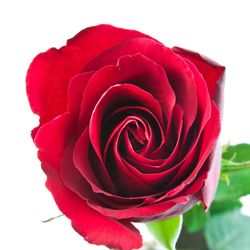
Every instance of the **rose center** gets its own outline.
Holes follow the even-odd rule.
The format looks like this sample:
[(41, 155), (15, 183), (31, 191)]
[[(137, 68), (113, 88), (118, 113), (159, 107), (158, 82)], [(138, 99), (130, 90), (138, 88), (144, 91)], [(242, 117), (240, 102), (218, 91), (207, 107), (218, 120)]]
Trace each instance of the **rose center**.
[(147, 145), (149, 138), (149, 133), (148, 129), (145, 124), (139, 121), (135, 120), (136, 121), (132, 122), (127, 126), (125, 131), (124, 132), (129, 139), (131, 145), (135, 151), (139, 152)]

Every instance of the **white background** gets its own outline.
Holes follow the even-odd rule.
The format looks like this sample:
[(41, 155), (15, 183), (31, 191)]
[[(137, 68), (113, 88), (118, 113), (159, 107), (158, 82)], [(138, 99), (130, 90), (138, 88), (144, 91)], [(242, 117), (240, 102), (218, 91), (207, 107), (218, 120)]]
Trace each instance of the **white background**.
[(36, 150), (30, 137), (30, 130), (37, 125), (38, 119), (31, 112), (25, 95), (25, 75), (29, 64), (35, 55), (52, 47), (60, 47), (71, 37), (85, 27), (102, 23), (109, 23), (120, 27), (136, 29), (148, 34), (163, 42), (170, 47), (176, 45), (203, 53), (227, 67), (224, 120), (221, 141), (226, 144), (230, 139), (232, 143), (245, 142), (250, 143), (250, 120), (249, 116), (250, 104), (250, 59), (250, 7), (247, 1), (240, 0), (234, 1), (227, 0), (169, 1), (141, 1), (137, 0), (129, 1), (90, 0), (86, 1), (26, 0), (1, 0), (0, 5), (0, 132), (0, 160), (1, 164), (0, 181), (0, 249), (28, 249), (58, 249), (62, 250), (70, 249), (74, 250), (83, 249), (99, 249), (99, 247), (87, 245), (72, 229), (69, 222), (65, 217), (47, 224), (41, 223), (41, 220), (60, 214), (50, 194), (44, 187), (45, 177), (36, 158)]

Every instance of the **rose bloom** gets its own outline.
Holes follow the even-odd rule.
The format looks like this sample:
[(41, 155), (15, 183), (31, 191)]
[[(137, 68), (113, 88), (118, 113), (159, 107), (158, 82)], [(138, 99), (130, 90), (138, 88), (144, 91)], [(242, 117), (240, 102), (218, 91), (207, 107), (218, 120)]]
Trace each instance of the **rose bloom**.
[(118, 28), (108, 25), (101, 25), (84, 29), (59, 49), (52, 48), (36, 57), (30, 65), (27, 75), (27, 93), (32, 111), (40, 116), (40, 125), (32, 131), (32, 137), (39, 150), (38, 156), (42, 163), (42, 168), (47, 176), (46, 186), (52, 194), (60, 210), (71, 220), (73, 228), (90, 243), (126, 250), (141, 247), (142, 239), (139, 232), (131, 223), (166, 219), (183, 213), (200, 200), (206, 209), (211, 204), (217, 186), (220, 170), (220, 148), (217, 142), (220, 130), (220, 115), (222, 87), (224, 68), (197, 53), (176, 47), (170, 49), (153, 38), (137, 31)]

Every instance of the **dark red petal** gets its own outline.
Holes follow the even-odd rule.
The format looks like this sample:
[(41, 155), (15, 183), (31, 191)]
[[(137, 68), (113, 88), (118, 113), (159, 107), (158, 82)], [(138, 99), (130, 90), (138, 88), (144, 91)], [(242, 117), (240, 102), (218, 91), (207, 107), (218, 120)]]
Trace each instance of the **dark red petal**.
[[(116, 126), (117, 123), (129, 115), (136, 116), (140, 117), (145, 123), (146, 126), (145, 131), (146, 138), (148, 142), (148, 145), (144, 148), (148, 150), (144, 151), (144, 150), (141, 151), (141, 155), (144, 156), (147, 152), (145, 151), (149, 150), (150, 150), (150, 152), (155, 149), (156, 146), (160, 147), (164, 145), (165, 140), (165, 136), (163, 132), (163, 129), (164, 125), (163, 121), (158, 121), (159, 117), (156, 117), (148, 108), (141, 106), (137, 106), (133, 105), (135, 106), (124, 106), (120, 108), (118, 108), (110, 115), (109, 120), (104, 123), (103, 126), (105, 126), (107, 122), (109, 122), (111, 126), (109, 131), (113, 131), (113, 130)], [(157, 145), (155, 145), (154, 139), (157, 139)], [(153, 157), (152, 160), (156, 160), (156, 157)], [(105, 134), (106, 130), (104, 130)]]
[(151, 183), (145, 183), (143, 179), (135, 175), (133, 171), (131, 166), (123, 160), (118, 149), (119, 145), (118, 145), (121, 134), (126, 126), (129, 124), (137, 122), (138, 118), (134, 117), (127, 117), (124, 121), (117, 126), (118, 128), (115, 134), (113, 135), (110, 144), (112, 145), (109, 147), (110, 151), (107, 156), (106, 164), (109, 168), (111, 175), (112, 173), (113, 181), (115, 182), (121, 196), (129, 196), (136, 197), (146, 195), (154, 193), (154, 189), (152, 188)]
[[(81, 174), (75, 166), (73, 160), (73, 153), (74, 149), (73, 145), (68, 145), (65, 149), (63, 153), (63, 157), (61, 160), (59, 172), (59, 176), (62, 183), (65, 187), (81, 197), (82, 198), (87, 201), (90, 201), (95, 203), (100, 204), (98, 198), (93, 191), (91, 187), (87, 181)], [(75, 143), (73, 140), (72, 144)]]
[(120, 58), (117, 64), (118, 69), (121, 71), (121, 74), (126, 74), (128, 84), (129, 83), (133, 83), (143, 89), (147, 91), (155, 97), (161, 104), (162, 108), (165, 112), (166, 119), (170, 119), (171, 113), (176, 100), (174, 91), (173, 91), (163, 68), (152, 60), (148, 58), (141, 54), (137, 54), (132, 56), (124, 56)]
[[(203, 186), (204, 186), (204, 182), (207, 177), (207, 173), (202, 173), (197, 175), (195, 181), (190, 183), (186, 185), (180, 194), (176, 195), (177, 197), (180, 196), (185, 196), (189, 197), (189, 201), (185, 204), (178, 204), (173, 208), (168, 211), (165, 212), (165, 216), (162, 217), (162, 219), (167, 218), (170, 216), (172, 217), (177, 215), (182, 214), (189, 209), (196, 203), (197, 203), (200, 197), (200, 192)], [(166, 200), (171, 201), (171, 197), (168, 197), (168, 192), (167, 194), (162, 196), (158, 199), (155, 199), (154, 203), (160, 203), (166, 201)]]
[[(89, 121), (89, 120), (94, 107), (100, 98), (103, 93), (110, 87), (115, 84), (130, 83), (138, 86), (142, 89), (147, 91), (151, 94), (161, 103), (162, 107), (166, 114), (166, 118), (169, 118), (173, 107), (175, 102), (175, 96), (173, 91), (169, 83), (165, 73), (163, 69), (153, 61), (140, 54), (137, 54), (132, 56), (124, 56), (120, 58), (118, 64), (117, 61), (112, 62), (117, 65), (106, 66), (96, 72), (90, 80), (88, 85), (85, 91), (83, 101), (81, 115), (81, 121), (84, 129)], [(157, 116), (160, 120), (161, 116)]]
[(178, 47), (174, 47), (173, 50), (174, 51), (183, 57), (186, 58), (192, 62), (197, 68), (203, 76), (207, 84), (210, 96), (211, 99), (215, 100), (218, 107), (221, 100), (223, 79), (223, 75), (225, 70), (225, 67), (221, 66), (215, 62), (208, 58), (195, 52)]
[[(166, 157), (163, 165), (167, 165), (173, 162), (174, 160), (178, 155), (178, 154), (180, 147), (181, 141), (181, 135), (183, 127), (183, 110), (177, 102), (173, 108), (173, 112), (172, 117), (168, 131), (166, 131), (166, 144), (169, 154), (168, 152), (168, 157)], [(159, 156), (164, 155), (161, 148), (159, 148), (159, 151), (153, 152), (155, 153), (150, 156), (152, 157), (156, 157), (158, 153)]]
[[(35, 138), (35, 143), (39, 150), (39, 158), (42, 162), (50, 165), (50, 169), (47, 169), (47, 176), (51, 170), (51, 172), (56, 171), (61, 174), (63, 179), (70, 188), (73, 189), (72, 183), (69, 183), (68, 176), (65, 178), (67, 174), (72, 177), (76, 177), (74, 169), (70, 170), (67, 168), (70, 166), (63, 166), (63, 170), (61, 169), (63, 164), (68, 165), (68, 158), (65, 159), (65, 154), (67, 150), (70, 150), (70, 148), (75, 146), (71, 144), (73, 135), (72, 134), (75, 130), (75, 124), (70, 115), (69, 114), (65, 114), (54, 119), (48, 123), (42, 126)], [(95, 171), (91, 167), (88, 156), (89, 143), (88, 130), (86, 132), (82, 135), (77, 143), (77, 147), (79, 151), (80, 161), (82, 165), (84, 170), (87, 174), (88, 179), (87, 180), (91, 179), (91, 171)], [(112, 193), (108, 193), (100, 187), (94, 191), (101, 193), (118, 200), (119, 201), (127, 201), (126, 198), (114, 196)], [(83, 192), (82, 188), (73, 191), (77, 192), (84, 197), (88, 194), (88, 189)], [(104, 179), (105, 174), (101, 173), (98, 177), (105, 180), (106, 185), (108, 183), (107, 179)], [(104, 166), (95, 164), (99, 170)], [(85, 183), (81, 184), (86, 187)], [(134, 198), (136, 199), (131, 200), (138, 200), (138, 198)], [(77, 182), (79, 178), (77, 175)], [(93, 192), (93, 198), (95, 195)], [(79, 168), (79, 165), (76, 166)], [(78, 182), (74, 184), (78, 184)]]
[(197, 174), (201, 171), (204, 166), (205, 161), (206, 161), (211, 153), (212, 153), (220, 132), (220, 113), (217, 107), (213, 101), (212, 106), (211, 118), (207, 123), (203, 131), (200, 139), (199, 139), (185, 159), (185, 160), (179, 169), (178, 173), (176, 175), (172, 180), (172, 184), (176, 183), (178, 180), (181, 181), (181, 184), (171, 190), (168, 195), (170, 196), (175, 195), (181, 191), (185, 186), (195, 180)]
[(204, 80), (201, 74), (197, 69), (193, 63), (188, 60), (185, 60), (190, 70), (192, 71), (195, 83), (196, 83), (197, 94), (198, 106), (197, 118), (201, 125), (200, 124), (201, 129), (203, 128), (205, 123), (209, 120), (211, 113), (211, 102), (209, 98), (209, 94), (206, 82)]
[(52, 167), (49, 165), (44, 165), (43, 168), (46, 173), (48, 177), (46, 185), (52, 194), (60, 210), (71, 220), (73, 228), (89, 242), (98, 245), (105, 245), (110, 248), (116, 248), (125, 250), (129, 250), (135, 248), (140, 248), (142, 245), (142, 239), (139, 232), (131, 223), (127, 222), (122, 222), (105, 216), (88, 206), (84, 200), (80, 199), (77, 195), (73, 193), (64, 186), (60, 180), (57, 172), (51, 172)]
[(213, 200), (214, 196), (216, 192), (217, 187), (219, 180), (220, 175), (221, 155), (221, 147), (220, 143), (217, 142), (217, 144), (212, 152), (208, 162), (209, 167), (208, 176), (205, 182), (205, 185), (201, 193), (201, 199), (203, 206), (204, 204), (205, 209), (208, 209), (210, 206)]
[[(100, 176), (103, 173), (97, 174), (101, 171), (98, 169), (102, 166), (93, 163), (93, 160), (91, 163), (94, 165), (90, 166), (89, 158), (83, 147), (81, 152), (85, 157), (80, 159), (83, 160), (80, 165), (78, 162), (79, 158), (74, 160), (72, 158), (76, 158), (74, 154), (74, 147), (68, 146), (64, 152), (64, 156), (61, 162), (60, 171), (60, 177), (62, 182), (65, 186), (67, 188), (73, 192), (78, 195), (89, 203), (110, 207), (118, 209), (132, 207), (142, 203), (143, 198), (137, 198), (133, 199), (124, 197), (120, 197), (108, 192), (103, 189), (99, 180), (103, 180), (105, 178)], [(84, 166), (85, 172), (81, 175), (82, 169), (78, 170), (80, 166)], [(85, 138), (86, 145), (89, 141), (89, 138)], [(104, 186), (107, 186), (107, 180), (104, 180)], [(85, 173), (89, 174), (85, 180)], [(84, 132), (85, 136), (89, 133)], [(75, 163), (78, 165), (76, 169)], [(84, 137), (80, 138), (83, 139)]]
[[(197, 116), (192, 128), (184, 134), (183, 135), (182, 140), (183, 148), (187, 151), (189, 151), (185, 149), (188, 145), (191, 148), (199, 138), (200, 134), (208, 120), (210, 119), (211, 111), (211, 101), (209, 95), (208, 89), (206, 83), (203, 78), (201, 74), (197, 69), (193, 63), (188, 60), (185, 59), (186, 62), (189, 68), (192, 72), (194, 80), (196, 84), (197, 95), (198, 107), (197, 112)], [(193, 135), (195, 129), (196, 132), (194, 133), (196, 133), (195, 138)], [(192, 138), (194, 138), (194, 139), (192, 143)]]
[[(76, 145), (74, 154), (73, 159), (74, 157), (74, 162), (76, 167), (82, 175), (88, 182), (92, 188), (95, 193), (95, 198), (97, 193), (99, 198), (104, 201), (104, 204), (108, 204), (112, 200), (114, 201), (112, 206), (116, 207), (125, 206), (125, 204), (141, 204), (143, 199), (150, 200), (155, 199), (149, 196), (131, 197), (124, 197), (116, 195), (115, 191), (110, 189), (112, 180), (110, 180), (109, 173), (105, 167), (97, 157), (98, 156), (94, 154), (92, 158), (90, 158), (89, 152), (89, 138), (88, 129), (86, 129), (79, 139)], [(87, 196), (81, 188), (74, 188), (73, 191), (78, 193), (82, 198)], [(104, 191), (108, 189), (110, 191)], [(92, 203), (91, 198), (90, 201)], [(72, 188), (72, 182), (71, 185)], [(77, 183), (74, 184), (77, 185)]]
[[(120, 57), (124, 55), (133, 55), (139, 53), (149, 58), (153, 61), (162, 66), (166, 72), (169, 81), (176, 95), (176, 102), (180, 104), (184, 111), (184, 124), (185, 130), (189, 129), (193, 123), (195, 119), (197, 111), (196, 84), (193, 78), (193, 74), (190, 70), (183, 58), (179, 56), (170, 49), (166, 47), (162, 44), (151, 39), (143, 38), (130, 39), (132, 40), (125, 41), (120, 45), (112, 48), (106, 51), (98, 57), (92, 61), (86, 66), (85, 70), (96, 70), (107, 64), (115, 64)], [(161, 91), (165, 88), (160, 87)], [(169, 96), (164, 94), (162, 95)]]
[(141, 105), (149, 109), (157, 117), (162, 121), (162, 112), (161, 107), (158, 101), (156, 101), (152, 95), (144, 90), (134, 85), (130, 84), (118, 84), (111, 87), (103, 94), (101, 98), (96, 105), (94, 109), (90, 120), (89, 127), (90, 139), (95, 150), (100, 159), (102, 159), (101, 150), (101, 129), (102, 121), (104, 117), (106, 111), (110, 108), (114, 110), (120, 106), (129, 105), (133, 104), (133, 102), (139, 103)]
[[(121, 150), (119, 146), (120, 140), (128, 124), (136, 123), (140, 119), (137, 117), (131, 117), (126, 118), (119, 126), (119, 127), (115, 133), (112, 137), (109, 148), (110, 150), (108, 154), (106, 165), (109, 166), (110, 171), (112, 174), (113, 179), (116, 184), (118, 190), (121, 195), (134, 196), (140, 196), (158, 193), (163, 190), (166, 190), (171, 179), (170, 174), (173, 176), (173, 170), (176, 172), (175, 169), (169, 169), (165, 171), (154, 173), (143, 173), (139, 171), (136, 167), (130, 164), (123, 158)], [(124, 147), (129, 146), (131, 151), (132, 146), (127, 142), (126, 133), (124, 135)]]
[(42, 53), (35, 57), (28, 70), (26, 79), (27, 87), (27, 93), (31, 107), (34, 113), (39, 114), (41, 124), (66, 111), (67, 103), (67, 90), (70, 79), (76, 74), (80, 73), (83, 67), (91, 60), (108, 49), (128, 39), (138, 37), (150, 37), (134, 30), (129, 30), (118, 28), (108, 25), (100, 25), (92, 27), (83, 30), (74, 37), (68, 41), (67, 45), (59, 49), (53, 48), (44, 53)]
[[(148, 150), (148, 146), (154, 147), (154, 141), (153, 143), (154, 138), (152, 138), (152, 129), (143, 115), (147, 114), (150, 118), (156, 119), (152, 112), (147, 109), (147, 108), (139, 106), (124, 106), (124, 107), (116, 109), (114, 113), (111, 115), (109, 120), (111, 124), (110, 123), (111, 129), (109, 134), (107, 130), (103, 130), (103, 134), (108, 133), (107, 140), (104, 141), (105, 144), (103, 152), (104, 157), (105, 156), (109, 146), (110, 141), (111, 141), (113, 136), (119, 129), (122, 123), (124, 123), (128, 117), (135, 117), (135, 124), (134, 122), (135, 127), (128, 127), (125, 132), (127, 133), (130, 132), (135, 140), (136, 141), (140, 143), (144, 144), (146, 140), (147, 145), (143, 146), (143, 149), (140, 149), (140, 154), (137, 154), (138, 152), (133, 152), (138, 155), (134, 158), (140, 157), (138, 158), (142, 159), (146, 150)], [(140, 123), (142, 127), (141, 128), (136, 120), (136, 118), (140, 118), (138, 119), (143, 123)], [(154, 128), (159, 130), (160, 126), (156, 123), (158, 126)], [(119, 115), (125, 115), (124, 114), (126, 115), (121, 117), (123, 118), (121, 121)], [(118, 121), (119, 118), (119, 123), (113, 123), (113, 121)], [(113, 115), (118, 114), (118, 116), (113, 117), (115, 116)], [(107, 125), (103, 122), (103, 126)], [(152, 162), (153, 160), (147, 159)]]
[[(164, 214), (167, 218), (168, 212), (169, 212), (173, 213), (172, 208), (176, 207), (175, 206), (175, 205), (179, 205), (183, 206), (189, 202), (189, 197), (187, 196), (179, 196), (171, 200), (156, 204), (139, 207), (135, 207), (126, 209), (113, 209), (91, 204), (89, 205), (104, 215), (112, 217), (118, 219), (130, 219), (133, 221), (148, 221), (155, 217), (155, 218), (160, 217)], [(177, 210), (173, 212), (180, 212), (177, 208)]]
[(87, 205), (85, 200), (81, 199), (64, 186), (59, 177), (59, 172), (61, 168), (62, 160), (65, 160), (65, 149), (71, 146), (69, 143), (71, 139), (71, 135), (70, 131), (74, 131), (74, 124), (71, 123), (70, 115), (66, 114), (57, 118), (42, 126), (35, 137), (35, 142), (40, 151), (39, 152), (39, 157), (42, 162), (43, 169), (48, 178), (46, 184), (46, 185), (51, 192), (59, 208), (72, 222), (72, 226), (88, 241), (98, 245), (103, 244), (109, 247), (128, 250), (141, 247), (142, 243), (141, 237), (137, 229), (134, 228), (130, 223), (122, 222), (106, 217), (92, 209)]
[[(110, 187), (112, 187), (112, 181), (109, 176), (109, 174), (106, 169), (104, 165), (102, 165), (95, 154), (95, 158), (90, 158), (89, 151), (89, 140), (90, 142), (89, 136), (87, 128), (79, 139), (74, 150), (73, 160), (76, 167), (85, 179), (90, 185), (96, 198), (98, 193), (98, 198), (102, 198), (104, 200), (104, 204), (109, 203), (114, 200), (113, 206), (117, 206), (114, 204), (122, 205), (126, 204), (129, 206), (135, 204), (141, 204), (143, 197), (123, 197), (116, 195), (116, 190), (111, 190)], [(85, 194), (83, 190), (78, 188), (73, 190), (83, 197)], [(105, 192), (105, 188), (110, 191), (112, 192), (106, 191)]]
[[(143, 173), (151, 173), (151, 174), (155, 173), (159, 173), (163, 172), (166, 177), (169, 173), (172, 176), (174, 169), (171, 169), (171, 165), (172, 166), (175, 159), (178, 155), (180, 144), (180, 140), (182, 128), (183, 120), (183, 112), (181, 107), (177, 104), (174, 106), (173, 113), (171, 123), (171, 127), (169, 135), (173, 148), (171, 152), (170, 150), (168, 157), (166, 157), (167, 150), (163, 147), (159, 147), (159, 152), (155, 151), (151, 154), (150, 155), (150, 159), (143, 159), (134, 157), (132, 158), (125, 157), (125, 160), (133, 166), (138, 170)], [(169, 138), (166, 139), (169, 141)]]
[[(159, 165), (165, 160), (156, 157), (152, 157), (148, 158), (149, 154), (154, 153), (156, 148), (162, 147), (165, 142), (165, 136), (163, 132), (162, 128), (156, 117), (155, 117), (153, 113), (144, 107), (137, 107), (126, 107), (122, 109), (119, 109), (119, 111), (123, 110), (126, 111), (126, 109), (130, 111), (132, 116), (134, 115), (142, 120), (146, 127), (147, 133), (147, 144), (143, 148), (138, 151), (134, 150), (133, 146), (130, 140), (125, 140), (124, 152), (126, 152), (125, 159), (129, 159), (129, 162), (133, 162), (132, 165), (139, 163), (143, 163), (150, 167), (149, 173), (156, 167), (153, 167)], [(128, 137), (128, 130), (126, 130), (124, 136)], [(145, 170), (143, 167), (141, 171), (147, 170), (147, 166)], [(107, 148), (107, 143), (106, 146)], [(165, 154), (166, 156), (166, 151)]]
[(92, 148), (92, 152), (93, 156), (92, 159), (90, 158), (91, 150), (89, 132), (87, 128), (80, 137), (77, 142), (74, 151), (73, 159), (76, 167), (82, 175), (88, 182), (91, 186), (94, 192), (99, 193), (108, 194), (106, 195), (111, 195), (116, 193), (116, 188), (115, 188), (107, 170), (102, 162), (96, 156)]
[[(173, 187), (162, 196), (154, 201), (157, 202), (163, 200), (169, 199), (174, 196), (179, 195), (184, 195), (189, 194), (184, 190), (191, 185), (192, 188), (196, 187), (202, 187), (206, 178), (207, 172), (209, 167), (206, 162), (213, 149), (219, 134), (220, 130), (220, 113), (214, 102), (212, 105), (212, 112), (210, 120), (207, 123), (200, 137), (199, 135), (195, 143), (192, 147), (189, 152), (182, 161), (177, 164), (170, 169), (173, 170), (177, 168), (176, 174), (168, 185), (173, 185), (176, 187)], [(199, 177), (200, 173), (205, 173), (206, 174)]]
[[(179, 168), (178, 174), (176, 174), (172, 181), (173, 185), (179, 177), (180, 178), (184, 179), (185, 177), (183, 173), (186, 171), (191, 171), (192, 165), (188, 163), (197, 161), (196, 160), (199, 146), (198, 142), (201, 140), (200, 137), (203, 130), (211, 116), (211, 104), (208, 93), (206, 84), (205, 84), (204, 80), (201, 75), (195, 67), (190, 61), (187, 61), (187, 64), (190, 70), (192, 71), (194, 79), (196, 83), (197, 88), (198, 110), (195, 126), (195, 136), (193, 142), (189, 139), (193, 137), (194, 131), (190, 130), (188, 135), (192, 137), (186, 139), (185, 134), (182, 143), (186, 148), (188, 144), (190, 144), (187, 150), (184, 148), (186, 152), (182, 152), (181, 161), (171, 168)], [(215, 125), (220, 122), (217, 116), (217, 112), (214, 111), (215, 115), (215, 120), (214, 117)], [(218, 132), (216, 125), (212, 131), (211, 129), (211, 135), (213, 131)], [(166, 160), (165, 165), (168, 161), (171, 164), (170, 157)], [(181, 190), (184, 186), (182, 184), (182, 188), (177, 187), (177, 190)], [(180, 171), (185, 171), (181, 174)], [(216, 107), (215, 108), (217, 111)]]
[(185, 197), (188, 197), (187, 202), (182, 202), (178, 203), (178, 202), (172, 207), (164, 211), (163, 213), (154, 215), (150, 217), (146, 218), (139, 218), (139, 221), (159, 220), (164, 220), (168, 218), (172, 218), (173, 217), (178, 216), (181, 214), (183, 214), (188, 210), (195, 204), (196, 204), (198, 200), (198, 196), (197, 194), (193, 194)]

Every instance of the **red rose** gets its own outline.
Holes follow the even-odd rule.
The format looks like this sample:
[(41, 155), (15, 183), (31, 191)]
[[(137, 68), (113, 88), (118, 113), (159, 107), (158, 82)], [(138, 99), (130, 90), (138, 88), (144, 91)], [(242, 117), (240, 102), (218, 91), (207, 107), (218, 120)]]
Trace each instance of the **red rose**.
[(117, 28), (109, 25), (100, 25), (83, 30), (68, 41), (66, 46), (59, 49), (53, 48), (37, 56), (31, 64), (27, 74), (27, 93), (32, 110), (40, 116), (40, 125), (32, 131), (32, 136), (39, 151), (38, 156), (42, 163), (42, 167), (47, 176), (46, 186), (51, 192), (60, 210), (70, 219), (75, 230), (91, 243), (105, 245), (109, 247), (123, 249), (140, 248), (142, 241), (139, 231), (130, 223), (168, 218), (183, 213), (195, 203), (200, 200), (206, 208), (210, 205), (216, 189), (220, 168), (220, 151), (216, 144), (220, 130), (220, 109), (222, 85), (223, 67), (196, 53), (179, 48), (170, 49), (154, 39), (137, 31)]

